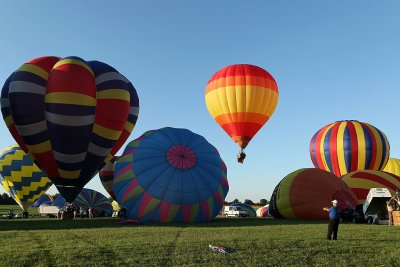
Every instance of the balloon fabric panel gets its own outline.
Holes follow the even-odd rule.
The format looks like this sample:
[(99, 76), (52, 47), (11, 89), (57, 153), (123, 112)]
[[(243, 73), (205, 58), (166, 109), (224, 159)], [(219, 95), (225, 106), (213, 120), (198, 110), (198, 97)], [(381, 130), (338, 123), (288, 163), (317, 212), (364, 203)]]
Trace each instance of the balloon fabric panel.
[(52, 184), (45, 173), (39, 169), (25, 153), (23, 150), (16, 145), (13, 145), (0, 152), (0, 180), (5, 190), (19, 205), (24, 211), (31, 206), (40, 196), (42, 196)]
[(366, 169), (372, 169), (377, 170), (381, 169), (385, 166), (389, 156), (390, 147), (385, 135), (380, 131), (371, 125), (355, 121), (340, 121), (328, 125), (317, 132), (313, 137), (310, 143), (310, 156), (315, 167), (332, 172), (336, 175), (340, 176), (352, 171)]
[(205, 99), (208, 110), (211, 115), (216, 121), (241, 148), (245, 148), (252, 138), (269, 119), (272, 115), (276, 107), (278, 100), (278, 89), (275, 81), (269, 73), (262, 69), (256, 66), (243, 64), (239, 64), (226, 67), (217, 72), (209, 81), (207, 85)]
[(389, 159), (383, 171), (394, 174), (395, 175), (400, 176), (400, 160), (398, 159), (393, 158), (389, 158)]
[(113, 154), (122, 146), (135, 126), (139, 110), (139, 102), (136, 91), (130, 82), (109, 65), (98, 61), (85, 61), (78, 57), (69, 57), (62, 59), (55, 57), (43, 57), (32, 60), (24, 65), (8, 78), (2, 90), (2, 113), (8, 127), (13, 136), (20, 145), (35, 162), (46, 171), (62, 195), (70, 202), (78, 195), (84, 185), (111, 159)]
[(342, 179), (354, 193), (357, 196), (359, 205), (363, 204), (371, 188), (387, 188), (393, 196), (397, 188), (400, 188), (400, 177), (396, 175), (382, 171), (366, 170), (360, 171), (352, 172), (343, 176), (342, 175)]
[(114, 191), (118, 202), (123, 207), (127, 207), (130, 218), (148, 221), (177, 222), (207, 221), (217, 215), (221, 208), (229, 187), (226, 178), (226, 167), (215, 148), (208, 143), (204, 138), (185, 129), (167, 128), (147, 132), (137, 139), (129, 143), (122, 156), (118, 159), (115, 169)]

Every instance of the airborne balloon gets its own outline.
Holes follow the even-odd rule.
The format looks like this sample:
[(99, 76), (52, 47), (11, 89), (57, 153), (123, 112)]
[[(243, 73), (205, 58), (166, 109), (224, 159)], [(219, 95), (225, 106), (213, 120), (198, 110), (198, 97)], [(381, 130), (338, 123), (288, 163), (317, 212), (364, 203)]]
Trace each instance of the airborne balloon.
[(275, 79), (265, 70), (257, 66), (246, 64), (237, 64), (225, 67), (213, 75), (206, 86), (205, 101), (209, 112), (214, 119), (225, 131), (241, 149), (241, 153), (238, 156), (238, 161), (242, 163), (245, 156), (243, 150), (261, 128), (271, 117), (277, 105), (279, 96), (278, 89)]

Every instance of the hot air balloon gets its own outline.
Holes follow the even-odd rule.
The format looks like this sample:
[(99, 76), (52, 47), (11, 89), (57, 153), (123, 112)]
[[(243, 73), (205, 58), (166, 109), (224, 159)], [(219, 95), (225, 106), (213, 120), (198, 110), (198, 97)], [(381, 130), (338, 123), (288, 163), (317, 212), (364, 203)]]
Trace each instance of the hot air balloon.
[(44, 194), (40, 196), (32, 205), (32, 207), (36, 207), (36, 208), (40, 206), (41, 204), (45, 203), (49, 203), (53, 202), (53, 197), (51, 195), (47, 194)]
[(384, 133), (368, 123), (359, 122), (354, 120), (340, 121), (329, 124), (318, 131), (313, 137), (310, 143), (310, 156), (315, 167), (333, 173), (339, 177), (353, 171), (369, 169), (370, 170), (382, 170), (388, 161), (390, 148), (389, 143)]
[(394, 175), (399, 176), (400, 176), (400, 160), (398, 159), (393, 158), (389, 158), (389, 159), (383, 171), (394, 174)]
[(114, 156), (112, 160), (105, 165), (99, 172), (99, 177), (102, 184), (105, 189), (115, 201), (115, 197), (113, 189), (113, 183), (114, 173), (115, 161), (119, 158), (116, 156)]
[(348, 185), (357, 197), (359, 205), (364, 204), (366, 198), (371, 188), (387, 188), (393, 196), (395, 193), (397, 188), (400, 188), (400, 177), (396, 175), (382, 171), (364, 170), (360, 171), (352, 172), (343, 176), (342, 175), (342, 180)]
[(347, 209), (352, 209), (356, 206), (357, 198), (341, 179), (330, 173), (319, 169), (310, 168), (300, 169), (289, 174), (281, 180), (275, 188), (272, 195), (269, 207), (270, 214), (275, 218), (297, 219), (318, 220), (323, 220), (328, 218), (328, 214), (322, 208), (331, 204), (331, 201), (335, 199), (338, 200), (340, 209), (343, 211)]
[(269, 205), (266, 205), (266, 206), (258, 208), (256, 211), (257, 217), (268, 217), (269, 213)]
[(62, 59), (55, 57), (41, 57), (32, 60), (23, 65), (8, 78), (3, 87), (1, 95), (1, 110), (6, 124), (14, 138), (21, 147), (49, 177), (53, 182), (62, 196), (69, 202), (73, 201), (87, 182), (106, 164), (125, 142), (133, 129), (138, 116), (139, 102), (135, 89), (127, 79), (112, 67), (99, 61), (86, 61), (77, 57), (69, 57)]
[(278, 103), (278, 88), (275, 80), (268, 72), (261, 68), (253, 65), (243, 64), (238, 64), (225, 67), (213, 75), (206, 86), (205, 101), (209, 112), (214, 119), (225, 131), (242, 150), (238, 155), (238, 161), (242, 164), (245, 156), (243, 150), (260, 129), (269, 119), (272, 115)]
[(13, 145), (0, 152), (0, 181), (5, 190), (18, 204), (25, 212), (41, 195), (43, 195), (52, 184), (45, 173), (38, 168), (35, 164), (18, 145)]
[(228, 184), (226, 167), (216, 148), (209, 143), (205, 138), (186, 129), (167, 128), (147, 132), (137, 139), (128, 144), (115, 166), (114, 187), (115, 195), (120, 206), (127, 208), (127, 216), (132, 219), (144, 221), (169, 222), (190, 222), (209, 221), (215, 217), (220, 211), (229, 188)]
[(249, 205), (242, 203), (233, 203), (229, 205), (232, 206), (237, 206), (241, 207), (244, 211), (246, 211), (248, 217), (254, 217), (258, 216), (256, 214), (256, 210), (252, 207)]
[(84, 188), (73, 202), (74, 207), (81, 207), (86, 210), (90, 208), (90, 206), (93, 210), (93, 213), (95, 217), (111, 216), (113, 212), (113, 208), (111, 204), (107, 198), (102, 194), (94, 190), (90, 189)]

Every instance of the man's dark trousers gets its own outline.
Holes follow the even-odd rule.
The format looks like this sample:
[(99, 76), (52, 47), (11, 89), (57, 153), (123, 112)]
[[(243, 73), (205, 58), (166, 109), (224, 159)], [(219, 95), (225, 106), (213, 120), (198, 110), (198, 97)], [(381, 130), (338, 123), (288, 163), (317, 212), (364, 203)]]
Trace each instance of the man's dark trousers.
[[(339, 223), (339, 219), (329, 219), (328, 232), (327, 238), (330, 240), (337, 240), (337, 236)], [(332, 234), (333, 232), (333, 236), (332, 238)]]

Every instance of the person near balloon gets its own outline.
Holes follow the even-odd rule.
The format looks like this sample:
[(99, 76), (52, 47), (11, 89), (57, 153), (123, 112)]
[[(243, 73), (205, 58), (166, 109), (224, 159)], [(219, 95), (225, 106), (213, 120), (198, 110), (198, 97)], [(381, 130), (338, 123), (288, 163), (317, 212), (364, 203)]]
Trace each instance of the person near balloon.
[(89, 207), (88, 212), (89, 218), (93, 218), (94, 217), (93, 214), (93, 208), (91, 207)]
[(388, 213), (388, 225), (393, 225), (393, 212), (394, 208), (393, 205), (392, 200), (391, 198), (390, 200), (386, 202), (387, 209)]
[(323, 210), (328, 211), (329, 215), (328, 230), (327, 239), (330, 240), (337, 240), (337, 237), (338, 229), (340, 221), (340, 210), (338, 205), (338, 201), (336, 199), (332, 201), (332, 207), (329, 208), (325, 207), (324, 206)]

